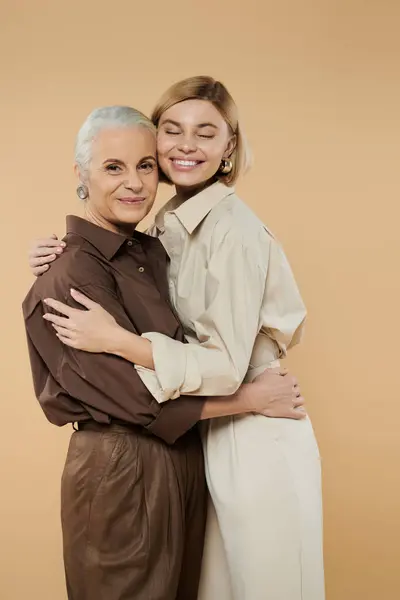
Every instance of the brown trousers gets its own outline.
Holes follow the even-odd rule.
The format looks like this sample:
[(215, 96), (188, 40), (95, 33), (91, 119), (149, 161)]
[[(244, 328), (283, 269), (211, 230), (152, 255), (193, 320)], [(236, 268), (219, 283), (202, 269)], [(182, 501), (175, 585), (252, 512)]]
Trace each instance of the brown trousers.
[(200, 575), (206, 515), (206, 489), (202, 450), (198, 432), (192, 430), (171, 447), (140, 429), (130, 429), (119, 425), (103, 426), (90, 423), (72, 435), (62, 479), (62, 522), (66, 579), (69, 600), (196, 600)]

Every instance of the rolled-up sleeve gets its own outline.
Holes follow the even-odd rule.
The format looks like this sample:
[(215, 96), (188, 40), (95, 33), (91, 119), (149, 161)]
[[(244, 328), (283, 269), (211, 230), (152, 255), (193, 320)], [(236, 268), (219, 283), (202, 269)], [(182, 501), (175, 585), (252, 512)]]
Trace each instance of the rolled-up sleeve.
[(164, 402), (182, 395), (207, 396), (228, 395), (234, 393), (242, 382), (248, 369), (256, 337), (261, 328), (276, 341), (280, 356), (284, 355), (288, 347), (299, 339), (301, 327), (305, 317), (305, 309), (290, 267), (278, 242), (260, 227), (259, 237), (250, 241), (244, 238), (242, 232), (232, 229), (222, 236), (214, 249), (209, 263), (204, 294), (204, 311), (193, 322), (193, 335), (187, 337), (187, 345), (155, 332), (149, 332), (142, 335), (152, 342), (155, 371), (137, 367), (141, 378), (158, 402)]

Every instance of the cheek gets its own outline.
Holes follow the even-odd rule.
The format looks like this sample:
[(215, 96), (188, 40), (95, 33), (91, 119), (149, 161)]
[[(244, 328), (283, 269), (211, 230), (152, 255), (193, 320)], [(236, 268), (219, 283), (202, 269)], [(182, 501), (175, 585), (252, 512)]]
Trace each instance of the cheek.
[(173, 148), (175, 144), (174, 145), (173, 140), (172, 140), (161, 134), (160, 134), (157, 139), (157, 151), (159, 160), (164, 158)]
[(207, 155), (210, 162), (216, 163), (220, 164), (224, 153), (225, 151), (225, 146), (220, 143), (216, 143), (209, 146), (208, 150)]
[(143, 179), (143, 183), (150, 195), (155, 196), (157, 191), (159, 180), (158, 173), (157, 169), (150, 174), (146, 175), (147, 176)]
[(98, 200), (106, 199), (110, 196), (117, 190), (121, 183), (117, 177), (101, 176), (103, 177), (97, 177), (92, 179), (90, 185), (89, 192)]

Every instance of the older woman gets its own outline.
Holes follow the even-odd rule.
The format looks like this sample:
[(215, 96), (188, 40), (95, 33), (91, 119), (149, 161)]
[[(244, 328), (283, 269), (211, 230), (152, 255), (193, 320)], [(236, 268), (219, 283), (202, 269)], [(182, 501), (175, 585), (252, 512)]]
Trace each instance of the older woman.
[[(72, 436), (62, 480), (62, 524), (68, 597), (73, 600), (195, 600), (197, 596), (205, 521), (205, 484), (202, 450), (195, 422), (211, 417), (254, 411), (267, 414), (271, 401), (292, 404), (293, 387), (288, 378), (271, 373), (260, 384), (243, 386), (233, 397), (210, 400), (190, 398), (159, 404), (141, 381), (133, 364), (120, 357), (104, 353), (87, 353), (62, 345), (63, 328), (58, 328), (57, 337), (47, 315), (50, 296), (63, 299), (72, 311), (76, 305), (70, 296), (71, 288), (102, 305), (109, 315), (129, 335), (155, 331), (177, 341), (184, 341), (182, 329), (169, 305), (166, 272), (167, 256), (159, 241), (135, 230), (137, 223), (147, 215), (153, 205), (158, 183), (156, 155), (155, 128), (149, 120), (136, 110), (126, 107), (106, 107), (95, 111), (87, 118), (78, 135), (76, 147), (76, 173), (79, 180), (78, 195), (84, 202), (84, 218), (67, 216), (66, 250), (50, 271), (34, 283), (23, 304), (35, 393), (48, 419), (55, 424), (77, 423), (77, 430)], [(273, 387), (275, 396), (265, 393)]]

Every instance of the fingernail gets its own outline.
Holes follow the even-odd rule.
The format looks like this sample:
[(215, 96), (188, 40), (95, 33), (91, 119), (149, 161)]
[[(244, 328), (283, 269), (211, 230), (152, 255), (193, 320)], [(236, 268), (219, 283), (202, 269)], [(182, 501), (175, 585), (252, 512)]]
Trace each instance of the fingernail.
[(47, 303), (48, 305), (49, 301), (47, 298), (43, 300), (46, 305)]
[(71, 288), (70, 291), (72, 293), (76, 293), (76, 290), (73, 288)]
[(56, 249), (57, 254), (58, 253), (62, 253), (63, 252), (63, 248), (59, 247)]

